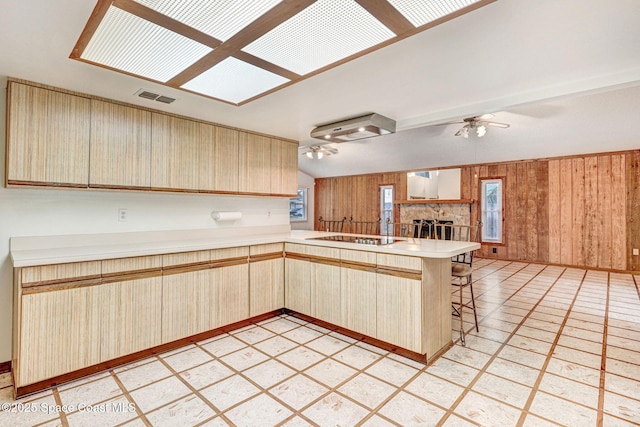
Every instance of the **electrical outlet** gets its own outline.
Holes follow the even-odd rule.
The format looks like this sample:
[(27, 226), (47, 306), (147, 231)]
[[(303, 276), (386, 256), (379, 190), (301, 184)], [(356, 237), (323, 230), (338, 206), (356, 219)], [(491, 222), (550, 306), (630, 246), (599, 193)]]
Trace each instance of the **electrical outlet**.
[(123, 222), (127, 221), (128, 219), (128, 209), (124, 208), (119, 208), (118, 211), (118, 221)]
[(493, 254), (497, 254), (497, 248), (493, 247), (495, 248), (492, 248), (492, 252)]
[(634, 256), (638, 256), (640, 253), (638, 248), (634, 248), (632, 251), (632, 252)]

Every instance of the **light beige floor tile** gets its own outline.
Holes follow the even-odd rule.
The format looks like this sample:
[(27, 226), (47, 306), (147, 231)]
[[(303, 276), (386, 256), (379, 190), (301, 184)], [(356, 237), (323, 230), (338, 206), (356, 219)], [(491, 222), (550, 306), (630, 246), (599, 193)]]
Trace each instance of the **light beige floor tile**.
[(275, 335), (273, 332), (257, 326), (251, 328), (238, 333), (232, 332), (231, 335), (249, 344), (255, 344), (259, 342), (267, 339)]
[(477, 369), (482, 369), (487, 363), (491, 359), (491, 355), (474, 350), (470, 348), (459, 345), (455, 345), (445, 353), (444, 357), (451, 360), (473, 367)]
[(545, 331), (556, 334), (558, 331), (561, 325), (556, 323), (552, 323), (547, 321), (541, 320), (534, 318), (529, 318), (523, 322), (523, 326), (539, 329)]
[(315, 330), (304, 327), (299, 327), (299, 328), (291, 330), (281, 335), (295, 342), (300, 344), (304, 344), (317, 338), (324, 335), (324, 334)]
[(221, 361), (239, 371), (245, 370), (262, 362), (268, 359), (269, 357), (263, 353), (252, 347), (248, 347), (220, 358)]
[(244, 371), (242, 374), (263, 388), (266, 389), (296, 374), (294, 370), (281, 363), (272, 359)]
[(612, 416), (605, 413), (603, 419), (603, 427), (636, 427), (640, 424), (627, 421), (623, 420), (623, 419)]
[(269, 390), (271, 394), (296, 410), (300, 410), (329, 391), (329, 389), (315, 381), (301, 375), (297, 375), (274, 387)]
[(418, 373), (418, 370), (414, 368), (388, 358), (382, 358), (374, 364), (366, 369), (367, 373), (395, 385), (399, 387), (408, 381), (412, 377)]
[(569, 327), (581, 329), (601, 334), (603, 333), (603, 323), (593, 323), (582, 320), (580, 320), (573, 318), (569, 318), (566, 323), (564, 327)]
[(472, 389), (477, 392), (493, 398), (499, 401), (509, 404), (518, 408), (524, 408), (527, 401), (532, 390), (528, 387), (522, 385), (490, 374), (483, 374), (474, 385)]
[(59, 393), (63, 405), (78, 405), (82, 404), (89, 405), (105, 401), (124, 394), (113, 377), (109, 376), (89, 383), (86, 383), (77, 387), (68, 389)]
[(371, 345), (361, 341), (360, 341), (355, 344), (355, 346), (356, 346), (370, 351), (381, 355), (386, 355), (390, 353), (387, 350)]
[(282, 427), (312, 427), (316, 425), (314, 424), (313, 424), (303, 418), (299, 416), (294, 416), (283, 424), (282, 423)]
[(393, 393), (398, 389), (367, 374), (360, 374), (355, 377), (336, 389), (341, 393), (348, 396), (352, 399), (372, 409), (376, 408), (379, 405)]
[(195, 347), (187, 351), (175, 354), (168, 357), (163, 357), (164, 361), (176, 371), (180, 372), (208, 362), (212, 360), (211, 356), (200, 348), (199, 347)]
[(270, 319), (264, 322), (260, 323), (260, 326), (274, 333), (279, 334), (286, 332), (299, 327), (299, 324), (288, 319), (278, 317), (273, 320)]
[(374, 416), (368, 419), (363, 423), (362, 422), (361, 427), (393, 427), (397, 425), (377, 415), (374, 415)]
[(532, 414), (527, 414), (522, 427), (553, 427), (560, 426), (560, 424), (555, 423)]
[(129, 401), (123, 396), (119, 397), (105, 402), (99, 405), (93, 406), (67, 415), (68, 423), (70, 427), (86, 427), (118, 425), (139, 416), (133, 407), (129, 406)]
[(474, 335), (466, 335), (466, 347), (470, 349), (476, 350), (484, 353), (492, 355), (501, 347), (501, 343)]
[(136, 418), (121, 425), (121, 427), (145, 427), (148, 425), (140, 418)]
[(214, 356), (219, 357), (229, 354), (243, 348), (247, 347), (247, 344), (239, 340), (232, 336), (228, 336), (223, 338), (209, 343), (202, 346), (202, 348), (206, 350)]
[(487, 367), (487, 372), (510, 380), (531, 387), (535, 384), (539, 374), (539, 370), (514, 362), (503, 359), (497, 358)]
[(58, 422), (59, 418), (59, 413), (57, 410), (57, 404), (52, 394), (48, 393), (42, 397), (33, 400), (25, 399), (21, 399), (17, 402), (13, 401), (12, 397), (12, 393), (10, 389), (2, 389), (2, 403), (10, 403), (11, 405), (5, 410), (0, 410), (0, 426), (25, 427), (50, 421)]
[(622, 395), (631, 397), (637, 400), (640, 400), (640, 381), (627, 378), (609, 373), (605, 373), (605, 389), (612, 392)]
[(569, 336), (580, 339), (595, 342), (601, 345), (603, 340), (603, 335), (601, 331), (596, 332), (581, 328), (570, 326), (565, 325), (562, 331), (563, 335)]
[(557, 335), (556, 333), (549, 332), (539, 329), (526, 326), (522, 326), (516, 331), (516, 336), (522, 336), (535, 339), (546, 342), (550, 343), (554, 342)]
[(225, 416), (231, 420), (236, 426), (241, 427), (270, 426), (274, 426), (283, 421), (294, 413), (267, 395), (262, 394), (226, 412)]
[(357, 371), (354, 369), (334, 360), (328, 359), (319, 363), (304, 371), (309, 376), (332, 388), (343, 382), (350, 377), (354, 375)]
[(222, 417), (217, 417), (201, 425), (201, 427), (227, 427), (231, 425), (225, 421)]
[(258, 343), (253, 346), (271, 356), (275, 356), (291, 349), (300, 345), (290, 340), (280, 336), (276, 336), (263, 341)]
[(625, 348), (621, 348), (612, 346), (607, 346), (607, 358), (615, 359), (634, 364), (640, 365), (640, 346), (634, 348), (634, 350)]
[(427, 367), (426, 372), (428, 373), (450, 381), (465, 387), (474, 379), (479, 372), (478, 370), (444, 358), (440, 358), (431, 366)]
[(169, 357), (175, 354), (180, 353), (191, 350), (194, 348), (196, 348), (195, 344), (190, 344), (179, 348), (161, 353), (160, 356), (164, 358)]
[(425, 368), (426, 366), (426, 362), (421, 362), (414, 360), (408, 358), (394, 353), (389, 353), (387, 356), (388, 358), (399, 362), (415, 368), (421, 370)]
[(554, 349), (553, 353), (553, 357), (575, 363), (595, 369), (600, 369), (601, 361), (601, 356), (594, 354), (577, 350), (571, 348), (558, 345)]
[(608, 332), (607, 339), (607, 346), (613, 346), (621, 348), (640, 348), (640, 341), (624, 337), (615, 336)]
[(591, 353), (595, 355), (602, 355), (602, 344), (597, 342), (589, 341), (569, 336), (562, 334), (558, 341), (558, 345), (566, 347), (585, 352)]
[(276, 359), (300, 371), (305, 369), (321, 360), (327, 357), (310, 349), (305, 347), (298, 347), (277, 356)]
[(381, 359), (381, 355), (356, 346), (351, 346), (332, 356), (333, 359), (360, 370), (364, 369)]
[(198, 390), (217, 382), (234, 374), (234, 372), (218, 361), (215, 360), (181, 373), (180, 376), (186, 380), (191, 386)]
[(379, 410), (379, 413), (393, 420), (403, 426), (431, 426), (436, 425), (439, 420), (445, 415), (445, 411), (405, 392), (400, 392)]
[(220, 382), (210, 387), (204, 389), (199, 393), (215, 406), (218, 410), (223, 411), (236, 404), (257, 395), (260, 391), (259, 389), (241, 376), (236, 375)]
[(537, 369), (541, 369), (546, 359), (544, 355), (508, 345), (501, 349), (497, 356), (501, 358), (512, 361)]
[(606, 372), (611, 373), (626, 377), (640, 382), (640, 365), (636, 364), (629, 363), (615, 359), (606, 358)]
[(16, 402), (21, 403), (31, 402), (35, 401), (39, 399), (46, 399), (53, 398), (52, 390), (47, 390), (15, 400), (13, 396), (13, 391), (12, 387), (7, 387), (9, 388), (0, 389), (0, 403), (12, 403)]
[(194, 425), (213, 417), (217, 414), (211, 407), (196, 396), (192, 394), (175, 402), (147, 414), (146, 417), (154, 427), (171, 427), (181, 425)]
[(475, 329), (468, 334), (468, 336), (476, 336), (487, 339), (495, 341), (501, 343), (508, 339), (511, 334), (507, 332), (497, 329), (489, 327), (485, 324), (481, 323), (480, 331), (476, 333)]
[[(604, 402), (604, 411), (609, 414), (616, 416), (635, 423), (640, 424), (640, 400), (628, 398), (630, 396), (623, 396), (618, 394), (605, 391)], [(639, 397), (637, 389), (632, 396)]]
[(498, 426), (507, 426), (516, 425), (521, 413), (521, 411), (497, 401), (471, 391), (463, 399), (454, 411), (457, 414), (485, 426), (491, 425)]
[(130, 391), (162, 379), (170, 377), (172, 373), (163, 363), (156, 359), (155, 361), (136, 367), (132, 369), (119, 372), (116, 375), (126, 389)]
[(474, 427), (478, 425), (462, 418), (454, 414), (451, 414), (442, 425), (442, 427)]
[(421, 373), (418, 377), (405, 387), (405, 390), (414, 394), (430, 402), (434, 403), (443, 407), (448, 408), (457, 400), (464, 390), (464, 388), (445, 380), (427, 373)]
[(625, 338), (636, 341), (636, 342), (640, 342), (640, 330), (632, 330), (621, 328), (619, 328), (609, 325), (607, 330), (608, 336), (614, 335), (613, 336)]
[(599, 393), (598, 388), (593, 387), (562, 377), (549, 373), (545, 373), (539, 386), (539, 390), (544, 391), (555, 396), (563, 398), (570, 401), (592, 407), (597, 407)]
[(302, 414), (317, 424), (323, 426), (351, 426), (355, 425), (363, 419), (369, 412), (368, 410), (335, 393), (331, 393), (323, 398), (321, 400), (302, 412)]
[(0, 389), (11, 386), (13, 384), (12, 380), (11, 373), (6, 373), (4, 374), (0, 374)]
[(599, 387), (600, 381), (600, 371), (598, 370), (556, 358), (551, 358), (547, 367), (546, 371), (551, 373), (595, 387)]
[(63, 384), (56, 388), (61, 391), (91, 382), (104, 378), (111, 376), (110, 371), (104, 371), (106, 372), (101, 372), (97, 374), (88, 376), (68, 383)]
[(171, 377), (144, 387), (130, 393), (139, 409), (144, 413), (151, 411), (161, 406), (190, 394), (191, 392), (182, 382), (175, 377)]
[(538, 353), (546, 356), (549, 352), (552, 346), (551, 342), (542, 341), (537, 339), (531, 338), (516, 334), (517, 335), (512, 336), (508, 343), (511, 346)]
[(321, 337), (307, 343), (306, 346), (320, 353), (330, 356), (349, 346), (349, 343), (333, 337), (325, 335)]
[(333, 331), (328, 334), (328, 336), (334, 337), (346, 342), (350, 344), (354, 344), (358, 342), (359, 341), (355, 339), (340, 333)]
[(574, 426), (578, 427), (587, 426), (592, 426), (596, 425), (597, 411), (550, 395), (546, 393), (539, 391), (535, 396), (529, 411), (531, 413), (553, 421), (566, 426)]

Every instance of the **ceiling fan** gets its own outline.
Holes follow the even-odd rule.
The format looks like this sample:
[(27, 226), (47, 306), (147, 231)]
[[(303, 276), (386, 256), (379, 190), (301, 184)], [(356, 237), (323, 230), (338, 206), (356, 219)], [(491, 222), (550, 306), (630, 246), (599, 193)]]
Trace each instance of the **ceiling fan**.
[(483, 115), (464, 118), (463, 121), (454, 121), (438, 124), (439, 125), (464, 124), (464, 126), (455, 133), (455, 136), (463, 136), (464, 138), (468, 138), (471, 131), (475, 131), (477, 136), (481, 137), (485, 135), (487, 131), (487, 127), (490, 126), (502, 128), (507, 128), (511, 126), (509, 124), (491, 121), (488, 119), (494, 118), (494, 114), (483, 114)]
[(338, 149), (325, 145), (321, 146), (319, 145), (313, 146), (301, 147), (302, 151), (300, 154), (306, 156), (311, 159), (322, 159), (323, 157), (338, 153)]

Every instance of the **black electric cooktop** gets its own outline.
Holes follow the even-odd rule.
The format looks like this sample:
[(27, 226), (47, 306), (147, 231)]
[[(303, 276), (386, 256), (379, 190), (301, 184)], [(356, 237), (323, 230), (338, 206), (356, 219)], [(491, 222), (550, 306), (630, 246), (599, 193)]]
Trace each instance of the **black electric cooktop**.
[(334, 236), (330, 236), (314, 238), (308, 240), (314, 240), (335, 241), (340, 242), (373, 245), (377, 246), (391, 244), (399, 240), (389, 237), (385, 236), (377, 237), (355, 236), (336, 235)]

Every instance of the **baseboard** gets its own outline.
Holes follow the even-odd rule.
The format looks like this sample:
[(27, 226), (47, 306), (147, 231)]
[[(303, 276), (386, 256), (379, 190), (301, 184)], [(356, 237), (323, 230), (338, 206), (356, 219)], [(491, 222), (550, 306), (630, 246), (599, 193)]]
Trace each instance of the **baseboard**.
[(11, 361), (6, 361), (8, 362), (0, 362), (0, 374), (11, 372)]

